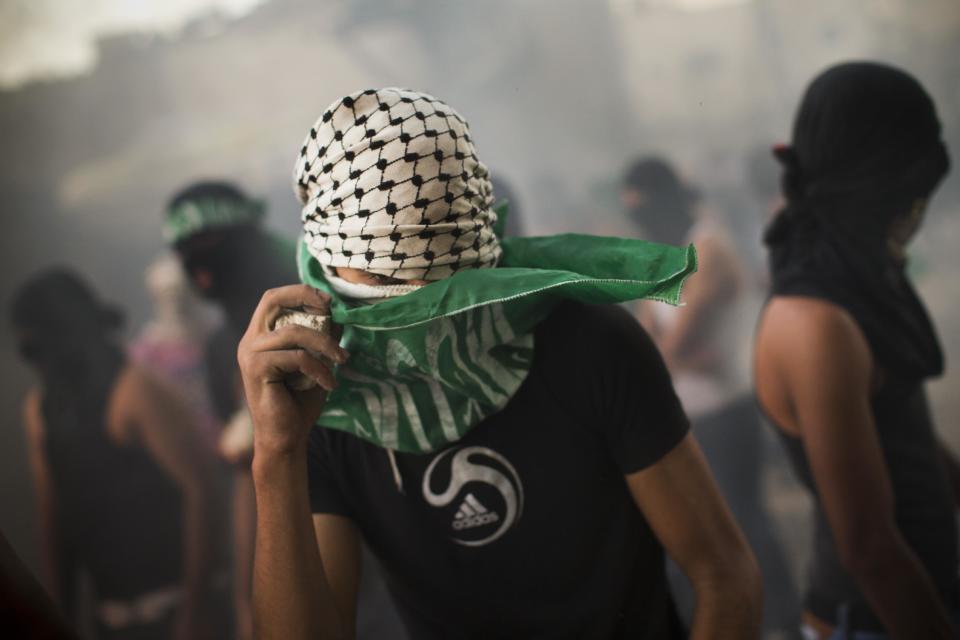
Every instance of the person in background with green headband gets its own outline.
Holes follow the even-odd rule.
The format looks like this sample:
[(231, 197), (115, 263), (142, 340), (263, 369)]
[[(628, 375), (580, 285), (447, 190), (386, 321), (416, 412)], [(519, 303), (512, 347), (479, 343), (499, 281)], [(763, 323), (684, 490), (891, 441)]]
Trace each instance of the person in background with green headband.
[(263, 203), (249, 197), (233, 184), (220, 181), (204, 181), (192, 184), (177, 193), (168, 204), (164, 228), (165, 237), (177, 254), (194, 288), (224, 311), (225, 323), (210, 337), (205, 356), (209, 390), (217, 418), (225, 427), (220, 438), (220, 453), (234, 468), (232, 507), (237, 638), (252, 638), (250, 588), (252, 567), (255, 505), (249, 467), (252, 454), (252, 431), (243, 398), (235, 354), (244, 327), (264, 290), (290, 281), (295, 276), (293, 245), (269, 234), (261, 225), (265, 210)]
[(697, 269), (695, 250), (620, 239), (569, 235), (550, 238), (500, 238), (505, 209), (496, 210), (487, 170), (479, 161), (466, 122), (452, 108), (430, 95), (395, 88), (357, 92), (335, 102), (310, 130), (295, 166), (295, 188), (303, 207), (304, 234), (298, 255), (302, 285), (281, 286), (264, 294), (239, 345), (238, 357), (254, 426), (254, 479), (258, 505), (254, 589), (255, 627), (259, 638), (354, 638), (361, 539), (382, 562), (392, 594), (412, 638), (685, 638), (663, 575), (666, 551), (693, 583), (697, 599), (691, 638), (759, 638), (762, 597), (757, 564), (709, 474), (657, 350), (631, 315), (611, 303), (646, 297), (677, 304), (683, 281)]

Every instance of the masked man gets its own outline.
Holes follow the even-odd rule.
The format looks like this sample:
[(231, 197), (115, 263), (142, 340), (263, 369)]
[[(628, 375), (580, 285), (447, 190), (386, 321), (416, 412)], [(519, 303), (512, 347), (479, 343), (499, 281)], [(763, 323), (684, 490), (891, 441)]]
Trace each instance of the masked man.
[(238, 353), (255, 431), (254, 477), (258, 506), (254, 622), (261, 638), (352, 638), (362, 538), (383, 563), (388, 583), (412, 638), (672, 638), (683, 637), (664, 578), (664, 550), (673, 557), (692, 582), (698, 601), (692, 630), (694, 638), (756, 638), (762, 601), (756, 564), (706, 469), (659, 354), (637, 323), (619, 307), (596, 305), (648, 297), (676, 303), (683, 280), (697, 268), (694, 249), (579, 236), (501, 240), (487, 170), (478, 160), (465, 120), (445, 103), (421, 93), (388, 88), (359, 92), (336, 101), (319, 119), (306, 139), (294, 172), (305, 229), (299, 257), (302, 284), (267, 291), (254, 313)]

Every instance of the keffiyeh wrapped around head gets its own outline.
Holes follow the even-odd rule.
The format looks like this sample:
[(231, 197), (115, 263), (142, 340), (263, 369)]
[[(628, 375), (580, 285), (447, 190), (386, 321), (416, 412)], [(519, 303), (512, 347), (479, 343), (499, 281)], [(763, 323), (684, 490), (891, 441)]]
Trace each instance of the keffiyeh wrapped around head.
[(477, 158), (466, 121), (447, 104), (425, 93), (390, 88), (353, 93), (333, 103), (314, 125), (304, 143), (294, 171), (295, 189), (301, 202), (306, 245), (311, 255), (325, 268), (348, 267), (400, 279), (441, 280), (463, 269), (497, 266), (501, 251), (493, 227), (497, 215), (492, 211), (493, 193), (486, 167)]

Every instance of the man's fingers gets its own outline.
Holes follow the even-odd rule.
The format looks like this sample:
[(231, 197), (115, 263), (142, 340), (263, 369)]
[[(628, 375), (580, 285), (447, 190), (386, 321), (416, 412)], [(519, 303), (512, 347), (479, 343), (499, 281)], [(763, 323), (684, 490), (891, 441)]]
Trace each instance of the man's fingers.
[(300, 373), (316, 381), (319, 386), (329, 391), (335, 389), (337, 385), (334, 375), (329, 366), (325, 364), (305, 350), (280, 350), (260, 352), (255, 356), (252, 366), (255, 373), (254, 377), (264, 383), (272, 384), (285, 382), (289, 376)]
[(336, 339), (331, 335), (296, 325), (289, 325), (256, 337), (250, 344), (250, 348), (256, 351), (266, 351), (300, 349), (304, 349), (321, 354), (338, 364), (344, 364), (349, 357), (349, 353), (339, 346)]
[(338, 385), (336, 379), (330, 366), (324, 363), (311, 354), (305, 351), (299, 351), (294, 353), (300, 354), (300, 372), (316, 381), (319, 386), (328, 391), (333, 391)]
[(284, 309), (295, 309), (302, 308), (319, 315), (328, 315), (330, 306), (330, 295), (307, 285), (290, 285), (267, 290), (263, 295), (251, 319), (251, 327), (255, 327), (260, 331), (270, 331), (276, 319)]

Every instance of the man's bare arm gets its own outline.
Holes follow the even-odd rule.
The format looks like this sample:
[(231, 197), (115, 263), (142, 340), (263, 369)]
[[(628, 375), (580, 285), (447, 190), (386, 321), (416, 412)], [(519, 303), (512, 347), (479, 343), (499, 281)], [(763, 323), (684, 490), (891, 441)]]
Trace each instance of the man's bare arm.
[(693, 436), (689, 434), (672, 451), (651, 467), (626, 476), (627, 483), (636, 503), (657, 537), (691, 582), (696, 598), (691, 640), (738, 640), (759, 637), (762, 614), (762, 580), (754, 557), (712, 478), (704, 458)]
[[(265, 292), (239, 345), (238, 356), (248, 405), (254, 425), (254, 446), (253, 477), (257, 502), (257, 531), (255, 547), (253, 596), (255, 633), (262, 640), (276, 638), (285, 640), (348, 639), (353, 635), (352, 605), (341, 589), (336, 595), (330, 581), (339, 586), (347, 581), (339, 564), (334, 564), (337, 552), (324, 553), (331, 563), (329, 576), (320, 552), (323, 531), (314, 532), (308, 493), (307, 446), (309, 431), (324, 407), (327, 392), (337, 386), (329, 362), (344, 363), (348, 356), (333, 336), (295, 325), (274, 330), (274, 322), (284, 309), (300, 309), (319, 315), (329, 315), (329, 296), (307, 286), (294, 285)], [(285, 383), (294, 373), (314, 380), (317, 386), (305, 391), (294, 391)]]
[[(254, 567), (254, 624), (256, 637), (260, 639), (309, 640), (327, 639), (346, 640), (353, 637), (353, 603), (335, 596), (322, 559), (318, 543), (320, 531), (315, 532), (311, 517), (308, 494), (308, 482), (305, 455), (288, 458), (257, 453), (254, 459), (254, 477), (257, 499), (257, 531)], [(338, 558), (336, 550), (328, 546), (328, 558)], [(331, 578), (350, 581), (333, 571)], [(337, 605), (346, 607), (341, 613)]]

